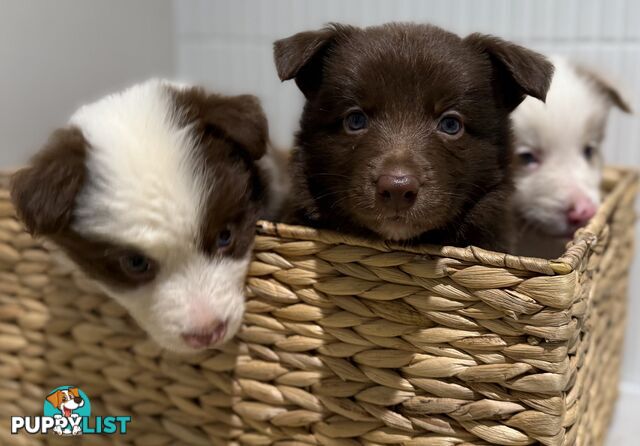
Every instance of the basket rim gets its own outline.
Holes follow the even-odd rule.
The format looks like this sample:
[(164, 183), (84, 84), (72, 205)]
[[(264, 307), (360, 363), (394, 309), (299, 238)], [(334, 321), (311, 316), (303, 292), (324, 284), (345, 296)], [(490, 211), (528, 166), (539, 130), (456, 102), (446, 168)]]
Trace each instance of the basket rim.
[(562, 256), (556, 259), (549, 259), (521, 256), (487, 250), (474, 246), (463, 247), (431, 245), (411, 245), (381, 240), (374, 240), (346, 234), (335, 231), (261, 220), (257, 224), (257, 235), (289, 239), (293, 241), (310, 241), (335, 245), (340, 244), (373, 249), (383, 252), (397, 251), (441, 257), (447, 257), (476, 264), (522, 270), (547, 275), (564, 275), (573, 272), (593, 244), (597, 242), (597, 237), (630, 187), (636, 188), (638, 181), (638, 171), (628, 167), (606, 166), (603, 178), (603, 185), (610, 190), (597, 212), (586, 227), (577, 230), (572, 241)]
[[(549, 259), (521, 256), (487, 250), (476, 246), (460, 247), (432, 245), (415, 245), (411, 246), (401, 243), (366, 239), (361, 237), (353, 236), (326, 229), (319, 229), (260, 220), (256, 227), (258, 236), (269, 236), (290, 239), (297, 241), (310, 241), (337, 245), (341, 244), (374, 249), (383, 252), (399, 251), (409, 253), (451, 258), (475, 264), (520, 270), (552, 276), (569, 274), (575, 270), (593, 245), (597, 242), (598, 236), (617, 207), (627, 193), (635, 193), (638, 187), (639, 173), (637, 169), (620, 166), (606, 166), (603, 173), (603, 184), (609, 191), (597, 212), (586, 227), (578, 229), (563, 255), (556, 259)], [(6, 187), (12, 174), (20, 169), (0, 169), (0, 187)]]

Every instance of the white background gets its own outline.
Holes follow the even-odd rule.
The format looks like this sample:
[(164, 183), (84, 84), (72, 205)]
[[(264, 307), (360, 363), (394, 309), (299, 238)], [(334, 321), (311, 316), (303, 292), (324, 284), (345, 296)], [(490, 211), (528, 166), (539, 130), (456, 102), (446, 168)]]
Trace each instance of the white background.
[[(271, 45), (274, 40), (302, 30), (317, 28), (332, 21), (361, 25), (376, 24), (394, 20), (408, 20), (430, 22), (462, 34), (479, 31), (500, 35), (544, 52), (565, 54), (609, 73), (626, 93), (635, 110), (640, 110), (640, 1), (632, 0), (216, 0), (60, 0), (52, 1), (0, 0), (0, 167), (19, 166), (34, 152), (54, 127), (64, 124), (75, 107), (104, 93), (152, 76), (169, 76), (201, 83), (226, 93), (254, 93), (261, 97), (269, 118), (272, 137), (279, 146), (290, 146), (303, 99), (292, 82), (281, 84), (277, 78), (272, 59)], [(623, 376), (626, 403), (640, 403), (640, 267), (634, 265), (626, 354)], [(613, 112), (605, 149), (607, 160), (611, 163), (640, 166), (640, 119)], [(627, 419), (626, 428), (640, 429), (632, 420), (638, 415), (630, 406), (618, 415), (617, 422)], [(610, 440), (611, 445), (633, 444), (614, 436)]]
[(151, 75), (172, 75), (174, 71), (174, 40), (172, 5), (170, 1), (141, 0), (132, 1), (122, 0), (97, 1), (93, 0), (0, 0), (0, 166), (16, 166), (21, 163), (42, 144), (53, 129), (64, 124), (78, 106), (103, 94), (125, 87), (134, 80), (143, 79)]

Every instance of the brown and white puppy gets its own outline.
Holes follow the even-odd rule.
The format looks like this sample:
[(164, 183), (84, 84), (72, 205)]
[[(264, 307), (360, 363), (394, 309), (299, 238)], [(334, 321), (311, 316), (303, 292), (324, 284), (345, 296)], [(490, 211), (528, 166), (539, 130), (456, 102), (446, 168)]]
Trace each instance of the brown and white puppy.
[(256, 161), (265, 155), (268, 133), (266, 118), (256, 98), (252, 96), (223, 96), (208, 93), (199, 88), (176, 86), (163, 81), (152, 80), (80, 108), (71, 118), (68, 126), (56, 131), (28, 167), (16, 173), (12, 182), (12, 198), (19, 216), (31, 233), (52, 240), (87, 274), (98, 282), (108, 294), (117, 300), (161, 346), (174, 350), (191, 351), (219, 344), (231, 338), (240, 326), (244, 309), (244, 282), (250, 259), (256, 221), (265, 204), (265, 182)]
[[(66, 418), (77, 418), (79, 415), (72, 413), (77, 409), (84, 406), (85, 403), (83, 399), (80, 395), (78, 389), (74, 387), (69, 387), (71, 388), (56, 391), (48, 395), (46, 399), (51, 405), (60, 411), (60, 415)], [(71, 427), (66, 428), (65, 431), (59, 425), (54, 428), (54, 432), (60, 435), (70, 434), (71, 435), (78, 435), (82, 434), (82, 427), (78, 424), (76, 424)]]
[(332, 25), (317, 31), (302, 32), (274, 43), (276, 69), (281, 80), (294, 79), (306, 98), (292, 160), (293, 186), (286, 219), (291, 222), (391, 240), (405, 240), (462, 246), (475, 245), (497, 250), (507, 250), (510, 244), (509, 204), (513, 186), (510, 168), (512, 153), (509, 114), (528, 94), (544, 100), (554, 68), (542, 55), (492, 36), (473, 34), (463, 39), (435, 26), (415, 24), (387, 24), (363, 29), (342, 25)]
[(561, 255), (576, 229), (587, 224), (596, 212), (600, 202), (600, 187), (603, 165), (601, 147), (610, 110), (614, 106), (625, 112), (631, 112), (631, 108), (613, 83), (589, 69), (578, 65), (562, 57), (555, 56), (550, 59), (556, 67), (545, 105), (535, 98), (526, 98), (512, 114), (515, 138), (516, 156), (514, 207), (519, 228), (516, 253), (554, 259)]

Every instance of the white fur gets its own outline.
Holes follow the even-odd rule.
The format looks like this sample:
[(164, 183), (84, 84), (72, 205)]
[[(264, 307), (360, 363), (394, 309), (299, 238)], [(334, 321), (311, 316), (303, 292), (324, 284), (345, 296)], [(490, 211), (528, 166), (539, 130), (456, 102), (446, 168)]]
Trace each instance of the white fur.
[[(514, 203), (517, 216), (521, 222), (518, 253), (522, 255), (532, 255), (544, 257), (555, 257), (561, 254), (574, 229), (567, 221), (567, 211), (577, 197), (586, 198), (596, 205), (601, 201), (599, 186), (601, 178), (602, 162), (600, 150), (611, 102), (585, 75), (579, 75), (573, 65), (563, 58), (553, 57), (555, 72), (545, 103), (528, 96), (512, 115), (515, 136), (516, 157), (519, 153), (533, 151), (540, 160), (537, 166), (519, 166), (516, 170), (516, 191)], [(587, 143), (597, 149), (593, 161), (588, 161), (583, 152)]]
[(249, 262), (249, 253), (245, 258), (218, 260), (204, 257), (196, 247), (208, 190), (216, 185), (206, 181), (194, 147), (198, 143), (189, 128), (179, 128), (165, 82), (152, 80), (82, 108), (71, 118), (70, 123), (80, 128), (90, 146), (86, 163), (89, 182), (77, 197), (74, 229), (83, 236), (101, 238), (120, 244), (136, 247), (159, 263), (159, 273), (152, 282), (130, 291), (113, 290), (101, 283), (107, 292), (126, 308), (145, 330), (162, 346), (175, 350), (190, 350), (180, 335), (198, 331), (215, 321), (227, 321), (227, 330), (223, 342), (232, 337), (240, 326), (244, 308), (244, 282)]
[[(65, 409), (70, 411), (70, 415), (66, 418), (76, 418), (80, 416), (72, 412), (80, 407), (84, 406), (84, 400), (82, 399), (80, 403), (75, 403), (74, 395), (67, 390), (59, 390), (60, 393), (64, 394), (65, 398), (56, 409), (59, 409), (62, 415), (55, 415), (58, 416), (65, 416)], [(82, 430), (79, 424), (74, 426), (71, 428), (67, 428), (63, 431), (61, 426), (56, 426), (53, 431), (59, 435), (82, 435)]]

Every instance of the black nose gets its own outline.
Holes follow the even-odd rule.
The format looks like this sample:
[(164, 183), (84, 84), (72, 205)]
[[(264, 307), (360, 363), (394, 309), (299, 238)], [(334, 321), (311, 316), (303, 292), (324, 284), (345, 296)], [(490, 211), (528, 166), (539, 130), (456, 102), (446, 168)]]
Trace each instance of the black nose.
[(394, 209), (398, 211), (409, 209), (415, 203), (420, 186), (418, 179), (412, 175), (380, 175), (376, 182), (376, 189), (379, 200), (386, 206)]
[(74, 401), (76, 404), (80, 404), (83, 401), (81, 397), (76, 397), (75, 396)]

